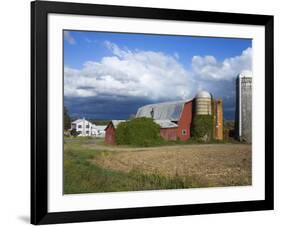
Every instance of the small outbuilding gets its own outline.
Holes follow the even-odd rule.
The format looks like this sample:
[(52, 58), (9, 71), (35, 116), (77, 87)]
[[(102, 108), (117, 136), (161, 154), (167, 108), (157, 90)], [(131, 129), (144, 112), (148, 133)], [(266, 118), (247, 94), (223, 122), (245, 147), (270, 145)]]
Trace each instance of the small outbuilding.
[(108, 144), (116, 144), (115, 134), (117, 126), (122, 122), (126, 122), (126, 120), (112, 120), (112, 122), (111, 120), (107, 126), (106, 125), (105, 132), (105, 143)]

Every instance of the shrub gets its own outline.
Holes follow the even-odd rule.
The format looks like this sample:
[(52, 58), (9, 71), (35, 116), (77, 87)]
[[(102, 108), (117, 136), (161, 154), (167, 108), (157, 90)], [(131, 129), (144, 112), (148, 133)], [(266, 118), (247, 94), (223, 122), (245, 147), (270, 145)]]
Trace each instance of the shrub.
[(116, 143), (118, 144), (122, 144), (140, 146), (150, 146), (154, 145), (159, 144), (163, 141), (161, 136), (160, 135), (160, 126), (154, 122), (152, 118), (147, 118), (141, 117), (143, 118), (136, 118), (129, 121), (125, 122), (119, 124), (116, 130)]
[(129, 140), (128, 142), (128, 137), (125, 135), (129, 132), (127, 132), (127, 127), (128, 123), (126, 122), (121, 122), (118, 126), (116, 130), (116, 135), (115, 140), (116, 138), (116, 144), (128, 144)]
[(193, 137), (198, 140), (205, 141), (210, 141), (212, 137), (213, 124), (212, 117), (211, 115), (196, 115), (193, 119), (192, 123), (191, 132), (192, 137)]
[(70, 131), (70, 135), (74, 137), (78, 136), (78, 135), (81, 133), (76, 130), (76, 129), (73, 129)]

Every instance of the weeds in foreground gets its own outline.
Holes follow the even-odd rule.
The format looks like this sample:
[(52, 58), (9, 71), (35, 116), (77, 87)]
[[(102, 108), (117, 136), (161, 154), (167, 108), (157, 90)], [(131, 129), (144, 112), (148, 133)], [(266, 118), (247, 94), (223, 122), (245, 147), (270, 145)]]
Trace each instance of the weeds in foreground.
[(93, 159), (99, 155), (107, 155), (107, 151), (98, 151), (92, 150), (82, 147), (77, 144), (65, 144), (64, 157), (64, 193), (67, 194), (83, 193), (102, 192), (132, 191), (167, 189), (179, 189), (196, 187), (200, 186), (191, 178), (175, 176), (170, 178), (156, 174), (144, 174), (137, 170), (133, 170), (128, 173), (124, 172), (105, 169), (96, 165), (88, 160)]

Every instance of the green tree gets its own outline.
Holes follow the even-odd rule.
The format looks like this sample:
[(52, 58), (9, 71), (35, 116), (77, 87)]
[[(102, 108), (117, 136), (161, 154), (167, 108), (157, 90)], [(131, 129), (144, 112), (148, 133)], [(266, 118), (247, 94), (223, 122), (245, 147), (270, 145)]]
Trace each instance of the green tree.
[(140, 146), (150, 146), (158, 144), (162, 142), (163, 140), (161, 136), (160, 135), (160, 126), (154, 122), (152, 118), (147, 118), (141, 117), (143, 118), (136, 118), (129, 121), (125, 122), (119, 124), (116, 130), (116, 143), (119, 144), (133, 145)]
[(193, 137), (198, 140), (206, 142), (211, 140), (212, 138), (213, 125), (212, 116), (210, 115), (196, 115), (193, 119), (192, 123), (191, 132), (192, 137)]
[(71, 119), (68, 112), (67, 108), (64, 106), (64, 130), (67, 130), (71, 128)]

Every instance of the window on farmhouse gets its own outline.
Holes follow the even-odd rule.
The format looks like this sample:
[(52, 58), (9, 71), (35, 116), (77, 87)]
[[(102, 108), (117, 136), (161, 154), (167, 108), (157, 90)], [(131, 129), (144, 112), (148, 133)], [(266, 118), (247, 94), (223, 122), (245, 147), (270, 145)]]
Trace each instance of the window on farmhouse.
[(82, 128), (82, 125), (78, 125), (78, 128)]
[(182, 135), (186, 135), (187, 133), (186, 129), (183, 129), (182, 131)]
[(89, 128), (89, 125), (86, 125), (86, 128)]

